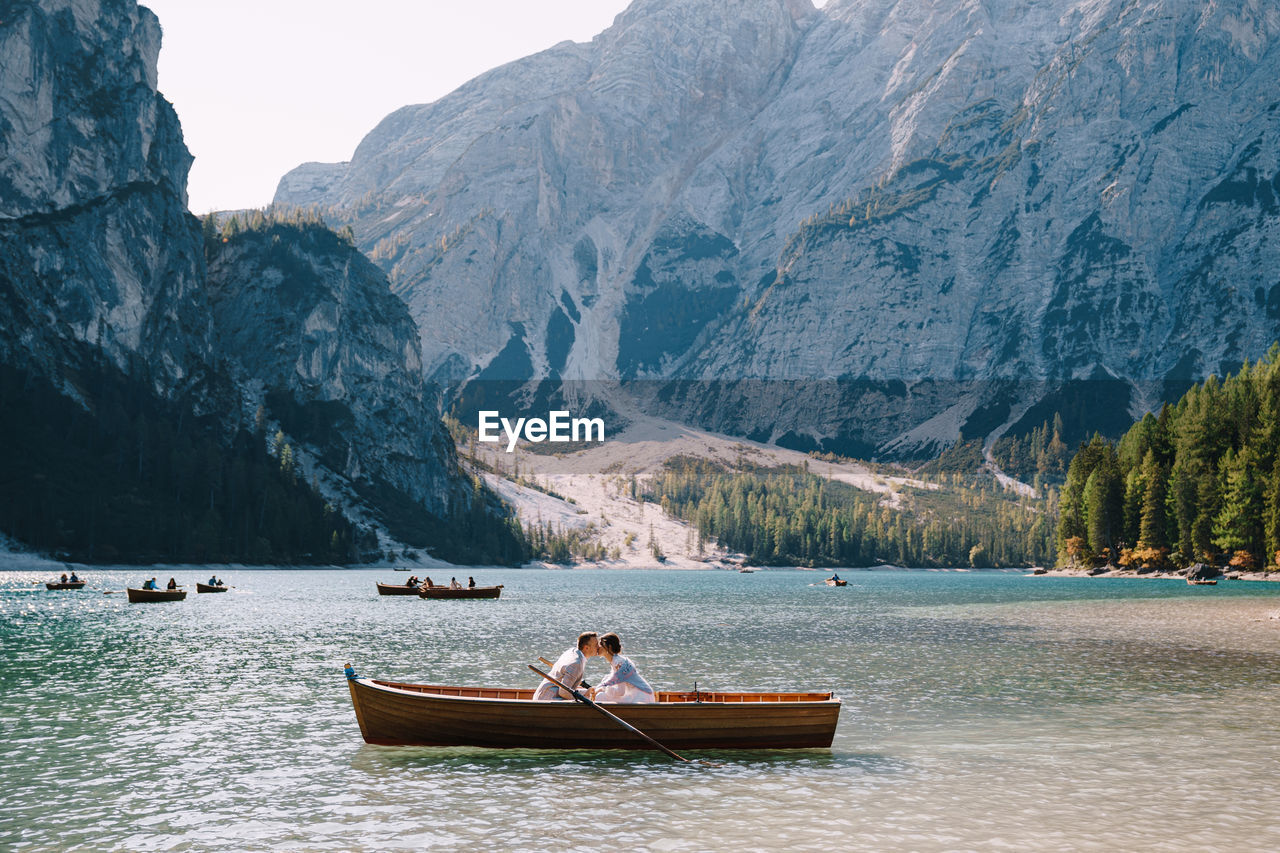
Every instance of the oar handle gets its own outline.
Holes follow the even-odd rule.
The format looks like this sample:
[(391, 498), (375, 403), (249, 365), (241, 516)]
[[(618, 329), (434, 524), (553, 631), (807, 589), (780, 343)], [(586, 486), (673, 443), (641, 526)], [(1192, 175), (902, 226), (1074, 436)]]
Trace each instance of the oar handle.
[(576, 700), (586, 704), (643, 739), (671, 757), (687, 764), (689, 760), (678, 754), (624, 720), (615, 715), (578, 691), (569, 687), (557, 679), (529, 664), (530, 669), (557, 686), (573, 695)]
[[(538, 660), (549, 668), (553, 668), (554, 664), (549, 660), (544, 657), (539, 656)], [(584, 688), (590, 688), (591, 686), (585, 679), (580, 682), (580, 685)]]
[(603, 711), (603, 709), (596, 705), (587, 697), (574, 688), (570, 687), (547, 673), (541, 671), (529, 664), (529, 668), (543, 677), (555, 685), (571, 694), (576, 700), (595, 707)]

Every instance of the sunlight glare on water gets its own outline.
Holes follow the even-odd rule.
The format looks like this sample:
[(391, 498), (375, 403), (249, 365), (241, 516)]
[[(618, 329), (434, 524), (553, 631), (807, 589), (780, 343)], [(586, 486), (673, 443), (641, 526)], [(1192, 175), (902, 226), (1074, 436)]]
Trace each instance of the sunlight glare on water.
[[(387, 571), (228, 571), (229, 594), (196, 595), (193, 570), (179, 577), (193, 592), (184, 603), (129, 605), (118, 591), (144, 572), (87, 571), (88, 589), (49, 593), (41, 573), (0, 572), (0, 760), (5, 768), (0, 811), (0, 848), (149, 850), (539, 848), (616, 849), (964, 850), (1280, 850), (1280, 822), (1260, 802), (1275, 786), (1280, 759), (1280, 619), (1280, 584), (1228, 583), (1208, 590), (1162, 581), (1023, 577), (1020, 573), (849, 572), (847, 589), (814, 585), (820, 575), (802, 571), (724, 572), (475, 570), (477, 583), (506, 585), (499, 601), (434, 601), (376, 596), (374, 581), (406, 577)], [(831, 751), (711, 753), (719, 767), (681, 765), (651, 753), (374, 747), (362, 743), (341, 672), (349, 659), (361, 674), (397, 680), (499, 686), (535, 686), (526, 664), (557, 655), (582, 629), (617, 630), (646, 677), (659, 689), (835, 690), (845, 704)]]

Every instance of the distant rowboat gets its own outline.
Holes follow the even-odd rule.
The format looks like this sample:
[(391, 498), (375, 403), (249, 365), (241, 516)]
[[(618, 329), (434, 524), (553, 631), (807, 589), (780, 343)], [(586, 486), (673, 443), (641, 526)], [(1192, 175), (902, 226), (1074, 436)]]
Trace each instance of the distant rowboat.
[[(369, 744), (551, 749), (648, 749), (651, 745), (582, 703), (565, 701), (532, 701), (533, 690), (407, 684), (363, 678), (347, 680), (362, 738)], [(611, 712), (672, 749), (791, 749), (831, 747), (842, 701), (830, 693), (658, 692), (656, 704), (602, 704)]]
[(1217, 579), (1193, 578), (1188, 577), (1185, 582), (1189, 585), (1217, 585)]
[(139, 603), (173, 601), (180, 601), (185, 599), (188, 591), (181, 589), (153, 589), (127, 588), (128, 602), (133, 603)]
[(458, 588), (443, 586), (420, 587), (416, 591), (421, 598), (428, 599), (496, 599), (500, 597), (503, 585), (491, 586), (464, 587)]
[(196, 582), (197, 593), (217, 593), (229, 591), (227, 585), (212, 585)]
[(842, 579), (837, 579), (829, 578), (824, 581), (827, 586), (838, 587), (843, 587), (847, 585), (847, 581)]
[(391, 595), (414, 596), (419, 595), (419, 588), (415, 586), (403, 584), (386, 584), (379, 582), (375, 582), (380, 595)]
[(73, 582), (46, 582), (46, 586), (47, 590), (77, 590), (81, 589), (86, 585), (86, 581), (81, 580)]

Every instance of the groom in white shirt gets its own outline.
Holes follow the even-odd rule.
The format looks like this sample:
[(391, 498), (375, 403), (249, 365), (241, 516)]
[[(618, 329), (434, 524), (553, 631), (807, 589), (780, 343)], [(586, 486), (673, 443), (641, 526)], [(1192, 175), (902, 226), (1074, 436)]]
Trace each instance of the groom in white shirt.
[[(597, 632), (585, 632), (579, 635), (576, 647), (568, 649), (558, 658), (552, 667), (550, 675), (569, 687), (576, 689), (581, 683), (584, 676), (586, 659), (597, 655), (599, 651)], [(562, 699), (569, 700), (573, 699), (571, 693), (544, 679), (534, 692), (533, 699), (540, 701)]]

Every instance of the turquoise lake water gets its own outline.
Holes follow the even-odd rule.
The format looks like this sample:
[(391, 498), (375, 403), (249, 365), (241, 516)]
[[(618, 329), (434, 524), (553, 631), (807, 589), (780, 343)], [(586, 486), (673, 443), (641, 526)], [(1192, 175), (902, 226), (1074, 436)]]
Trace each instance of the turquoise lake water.
[[(816, 586), (820, 573), (799, 571), (736, 572), (475, 570), (477, 583), (506, 585), (500, 601), (425, 601), (377, 596), (373, 582), (407, 577), (385, 570), (226, 571), (229, 594), (195, 595), (196, 571), (172, 571), (193, 593), (182, 603), (135, 605), (101, 591), (140, 584), (144, 571), (88, 570), (83, 592), (47, 592), (45, 573), (0, 572), (0, 767), (0, 850), (242, 850), (533, 849), (774, 850), (1280, 850), (1280, 819), (1273, 803), (1280, 776), (1280, 619), (1280, 584), (1225, 582), (1210, 589), (1157, 580), (1024, 577), (1020, 572), (847, 572), (848, 588)], [(713, 754), (722, 767), (680, 766), (657, 754), (375, 747), (362, 743), (341, 672), (347, 660), (363, 675), (408, 681), (534, 687), (527, 663), (557, 655), (583, 629), (616, 630), (645, 676), (659, 689), (834, 690), (845, 702), (832, 750)]]

